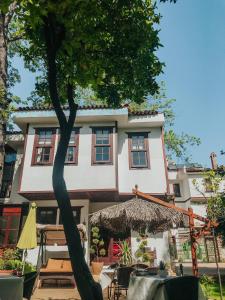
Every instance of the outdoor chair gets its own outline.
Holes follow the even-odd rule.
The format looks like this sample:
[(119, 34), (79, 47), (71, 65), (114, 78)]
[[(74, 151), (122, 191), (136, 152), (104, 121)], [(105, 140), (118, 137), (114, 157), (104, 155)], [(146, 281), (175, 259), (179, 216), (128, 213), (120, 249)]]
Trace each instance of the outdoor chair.
[(23, 297), (29, 300), (30, 300), (33, 292), (34, 287), (37, 277), (37, 272), (35, 271), (36, 272), (31, 272), (24, 275), (23, 293)]
[(170, 279), (164, 281), (165, 288), (168, 300), (194, 300), (198, 300), (198, 296), (199, 280), (197, 277), (193, 276), (185, 276), (181, 277), (177, 277)]
[(136, 263), (138, 264), (134, 264), (130, 267), (132, 267), (137, 270), (143, 270), (148, 268), (148, 265), (141, 263)]
[(45, 268), (41, 268), (40, 271), (38, 286), (38, 288), (40, 288), (42, 283), (42, 281), (52, 279), (57, 281), (58, 280), (70, 280), (73, 285), (75, 286), (75, 282), (74, 280), (72, 268), (70, 260), (66, 259), (51, 259), (51, 257), (48, 261), (47, 265)]
[(119, 267), (116, 271), (116, 279), (114, 285), (114, 300), (118, 300), (120, 297), (122, 291), (124, 290), (127, 297), (127, 292), (129, 285), (130, 276), (134, 269), (133, 267)]

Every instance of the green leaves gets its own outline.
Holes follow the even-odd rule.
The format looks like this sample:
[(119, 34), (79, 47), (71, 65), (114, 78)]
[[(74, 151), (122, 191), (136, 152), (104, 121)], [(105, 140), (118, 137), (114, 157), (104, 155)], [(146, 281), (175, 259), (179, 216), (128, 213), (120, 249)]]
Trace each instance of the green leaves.
[[(160, 47), (158, 32), (154, 26), (160, 19), (155, 6), (149, 1), (122, 1), (104, 0), (100, 2), (96, 0), (90, 1), (62, 1), (58, 4), (51, 0), (33, 1), (24, 0), (19, 2), (22, 6), (23, 12), (21, 20), (28, 39), (28, 44), (24, 46), (22, 53), (27, 61), (42, 61), (46, 68), (45, 23), (51, 18), (52, 41), (55, 46), (59, 95), (63, 102), (67, 102), (64, 85), (67, 78), (73, 82), (74, 87), (91, 88), (97, 97), (107, 102), (112, 106), (118, 106), (125, 98), (140, 104), (148, 94), (153, 94), (159, 89), (155, 78), (161, 73), (163, 65), (158, 59), (155, 52)], [(43, 73), (43, 80), (47, 80), (45, 71)]]

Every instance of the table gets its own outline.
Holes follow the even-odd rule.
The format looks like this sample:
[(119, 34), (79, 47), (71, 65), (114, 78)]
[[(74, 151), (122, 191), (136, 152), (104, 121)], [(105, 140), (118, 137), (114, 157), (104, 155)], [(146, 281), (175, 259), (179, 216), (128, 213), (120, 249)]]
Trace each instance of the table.
[(9, 276), (2, 276), (2, 278), (0, 274), (0, 300), (22, 300), (23, 298), (23, 277)]
[[(166, 295), (165, 286), (161, 283), (170, 277), (165, 278), (161, 278), (158, 276), (131, 276), (130, 279), (127, 297), (127, 300), (165, 300), (167, 299)], [(199, 287), (199, 300), (207, 300), (204, 296), (200, 284)]]
[(99, 282), (102, 288), (102, 290), (103, 290), (108, 287), (111, 283), (113, 279), (115, 271), (116, 270), (112, 269), (103, 268), (103, 269), (100, 275), (100, 279)]

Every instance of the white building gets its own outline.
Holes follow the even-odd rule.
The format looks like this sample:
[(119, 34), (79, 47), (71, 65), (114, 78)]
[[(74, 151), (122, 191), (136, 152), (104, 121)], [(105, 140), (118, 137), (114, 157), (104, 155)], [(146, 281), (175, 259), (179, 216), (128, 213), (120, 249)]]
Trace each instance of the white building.
[[(202, 178), (202, 171), (167, 166), (163, 135), (164, 118), (163, 114), (148, 111), (138, 112), (130, 112), (127, 106), (117, 109), (111, 109), (104, 106), (84, 106), (79, 108), (70, 141), (65, 166), (65, 178), (70, 197), (76, 223), (84, 223), (90, 233), (89, 222), (90, 214), (100, 209), (133, 198), (132, 189), (137, 185), (142, 192), (153, 195), (166, 200), (168, 195), (175, 192), (175, 204), (187, 208), (191, 205), (198, 214), (205, 214), (205, 205), (201, 195), (197, 194), (192, 184), (192, 178)], [(43, 224), (61, 224), (60, 213), (54, 195), (52, 185), (52, 171), (54, 158), (60, 136), (59, 126), (54, 111), (50, 109), (21, 108), (14, 115), (14, 122), (22, 130), (22, 134), (16, 134), (9, 142), (9, 146), (14, 149), (16, 156), (14, 172), (10, 182), (2, 193), (2, 214), (7, 205), (13, 210), (19, 206), (26, 207), (18, 217), (19, 224), (13, 242), (9, 241), (9, 233), (13, 229), (0, 227), (0, 248), (15, 244), (22, 225), (22, 219), (27, 210), (27, 202), (37, 202), (37, 222)], [(148, 246), (156, 251), (157, 260), (170, 260), (169, 245), (176, 247), (178, 251), (182, 244), (179, 239), (180, 231), (174, 231), (172, 238), (167, 232), (156, 235), (151, 235), (148, 240)], [(104, 261), (109, 263), (118, 259), (114, 254), (114, 243), (125, 236), (110, 237), (102, 232), (105, 240), (107, 253)], [(137, 247), (136, 237), (138, 233), (131, 233), (131, 245), (134, 254)], [(51, 245), (51, 250), (57, 246)], [(86, 248), (90, 246), (88, 241)], [(65, 110), (66, 114), (70, 112)]]
[[(210, 170), (210, 168), (204, 168), (199, 165), (186, 166), (182, 165), (168, 164), (169, 183), (171, 192), (175, 194), (174, 202), (176, 206), (186, 209), (191, 207), (195, 213), (206, 218), (207, 214), (206, 210), (207, 208), (207, 200), (212, 194), (211, 190), (207, 189), (207, 185), (205, 182), (206, 172)], [(181, 228), (173, 231), (173, 240), (176, 250), (176, 258), (183, 261), (191, 259), (190, 245), (189, 240), (189, 229)], [(199, 245), (197, 251), (199, 260), (202, 260), (206, 262), (214, 261), (214, 249), (212, 236), (204, 236), (198, 240)], [(221, 246), (221, 242), (218, 238), (218, 242), (217, 246), (220, 260), (224, 260), (224, 250)], [(211, 153), (212, 169), (216, 168), (216, 157), (212, 158), (215, 154)], [(220, 192), (224, 191), (225, 187), (225, 181), (223, 180), (220, 184)], [(195, 220), (196, 227), (201, 227), (202, 223), (199, 221)]]

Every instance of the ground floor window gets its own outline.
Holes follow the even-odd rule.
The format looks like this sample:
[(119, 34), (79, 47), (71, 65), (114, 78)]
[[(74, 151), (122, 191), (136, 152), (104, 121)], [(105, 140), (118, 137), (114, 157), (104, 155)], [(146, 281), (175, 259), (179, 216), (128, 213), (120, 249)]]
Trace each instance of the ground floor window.
[[(105, 254), (103, 257), (100, 257), (100, 260), (103, 261), (108, 264), (115, 262), (117, 262), (120, 260), (119, 251), (120, 253), (119, 244), (120, 242), (126, 240), (130, 243), (130, 230), (129, 232), (114, 234), (108, 231), (109, 230), (101, 229), (100, 227), (100, 239), (102, 239), (104, 240), (104, 244)], [(92, 259), (91, 260), (95, 258), (94, 256), (90, 258)]]
[[(80, 224), (80, 223), (81, 207), (73, 207), (72, 210), (74, 219), (76, 224)], [(61, 215), (59, 215), (59, 224), (62, 224)]]
[(0, 247), (14, 247), (16, 246), (18, 237), (20, 224), (21, 214), (21, 208), (4, 208), (1, 215), (0, 216)]
[(38, 207), (37, 210), (37, 223), (40, 224), (52, 224), (50, 225), (56, 224), (57, 210), (57, 208), (47, 207)]

